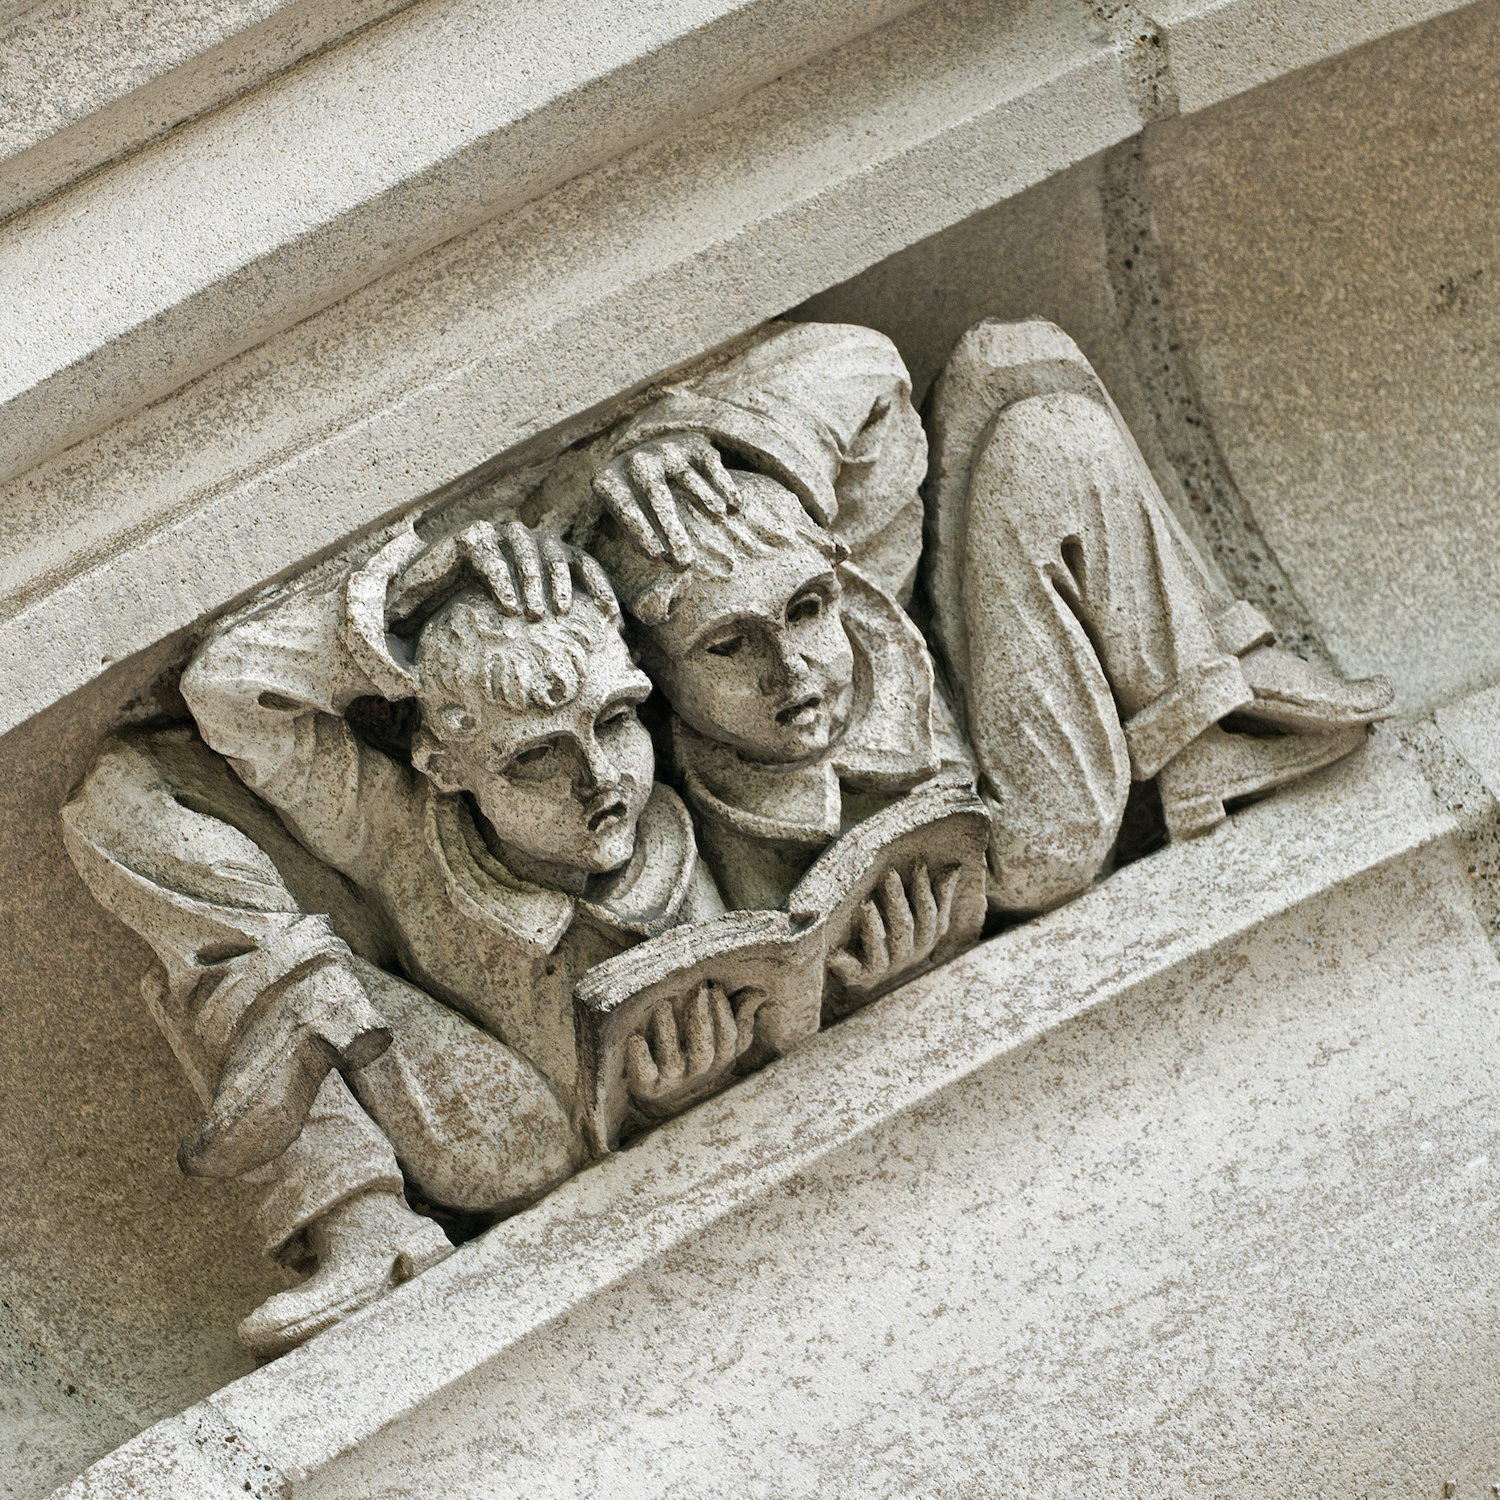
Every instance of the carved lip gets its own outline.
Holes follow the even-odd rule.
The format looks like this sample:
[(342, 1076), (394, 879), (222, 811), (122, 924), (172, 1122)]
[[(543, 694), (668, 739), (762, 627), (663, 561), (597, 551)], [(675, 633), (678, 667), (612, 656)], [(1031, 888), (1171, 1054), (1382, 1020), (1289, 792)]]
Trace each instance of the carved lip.
[(822, 695), (812, 694), (789, 705), (778, 712), (775, 717), (778, 725), (803, 724), (810, 722), (823, 702)]
[(587, 820), (587, 826), (590, 831), (597, 831), (607, 823), (622, 821), (628, 811), (624, 799), (615, 799), (592, 813)]

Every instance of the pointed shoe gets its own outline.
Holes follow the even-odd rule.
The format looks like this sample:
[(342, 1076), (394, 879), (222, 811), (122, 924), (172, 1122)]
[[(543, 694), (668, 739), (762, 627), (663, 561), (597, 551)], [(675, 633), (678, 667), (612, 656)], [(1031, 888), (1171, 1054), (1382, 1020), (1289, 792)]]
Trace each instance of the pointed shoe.
[(1169, 835), (1174, 842), (1205, 834), (1226, 818), (1224, 803), (1264, 793), (1334, 763), (1359, 749), (1368, 735), (1365, 725), (1358, 724), (1321, 734), (1250, 735), (1229, 732), (1216, 725), (1209, 728), (1160, 771), (1157, 781)]
[(1258, 725), (1304, 734), (1372, 723), (1391, 716), (1395, 711), (1395, 691), (1387, 678), (1379, 677), (1346, 681), (1318, 669), (1292, 653), (1270, 646), (1259, 646), (1239, 658), (1242, 669), (1255, 701), (1236, 712), (1235, 718), (1253, 721)]

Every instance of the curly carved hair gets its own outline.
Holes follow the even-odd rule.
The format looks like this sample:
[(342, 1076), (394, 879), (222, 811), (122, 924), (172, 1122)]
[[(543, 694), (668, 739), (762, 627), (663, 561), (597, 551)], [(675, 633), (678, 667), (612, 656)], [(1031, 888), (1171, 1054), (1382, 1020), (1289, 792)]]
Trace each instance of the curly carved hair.
[(848, 554), (843, 541), (811, 519), (796, 495), (779, 482), (759, 472), (738, 470), (732, 473), (742, 500), (736, 513), (717, 517), (688, 500), (678, 505), (678, 513), (695, 547), (695, 560), (684, 570), (664, 558), (649, 558), (610, 517), (602, 521), (590, 548), (605, 569), (624, 608), (642, 622), (655, 625), (666, 618), (678, 593), (697, 575), (730, 578), (738, 561), (804, 545), (836, 563)]
[(618, 627), (590, 595), (576, 595), (572, 610), (566, 615), (549, 614), (537, 622), (503, 614), (486, 590), (471, 586), (447, 601), (422, 627), (416, 646), (416, 665), (425, 720), (438, 733), (441, 720), (426, 709), (473, 702), (478, 697), (490, 698), (519, 713), (531, 707), (549, 711), (571, 702), (582, 686), (590, 657)]

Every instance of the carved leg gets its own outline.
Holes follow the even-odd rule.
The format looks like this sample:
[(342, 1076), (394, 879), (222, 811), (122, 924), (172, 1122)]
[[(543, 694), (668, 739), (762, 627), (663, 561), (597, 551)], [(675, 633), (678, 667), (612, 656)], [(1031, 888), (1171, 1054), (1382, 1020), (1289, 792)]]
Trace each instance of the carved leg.
[[(152, 945), (167, 976), (162, 1006), (176, 1017), (178, 1052), (190, 1072), (213, 1090), (206, 1120), (185, 1139), (178, 1158), (185, 1172), (235, 1177), (276, 1157), (294, 1140), (326, 1074), (335, 1066), (361, 1066), (388, 1045), (389, 1033), (349, 968), (354, 955), (324, 914), (308, 915), (268, 852), (231, 822), (198, 808), (220, 801), (255, 803), (211, 753), (183, 730), (106, 742), (91, 772), (61, 814), (69, 853), (96, 897)], [(217, 763), (221, 785), (212, 785), (203, 762)]]
[(581, 1165), (569, 1116), (540, 1074), (504, 1044), (405, 981), (356, 960), (361, 982), (376, 999), (393, 1032), (393, 1044), (373, 1063), (345, 1076), (328, 1074), (297, 1140), (278, 1158), (247, 1178), (268, 1185), (255, 1221), (268, 1255), (288, 1261), (310, 1254), (318, 1265), (305, 1283), (272, 1297), (240, 1324), (240, 1339), (264, 1359), (288, 1350), (445, 1257), (453, 1248), (435, 1223), (412, 1212), (402, 1195), (407, 1179), (434, 1204), (462, 1210), (504, 1213), (535, 1200)]
[(507, 1213), (537, 1199), (582, 1165), (581, 1148), (568, 1113), (541, 1073), (504, 1043), (396, 976), (369, 970), (364, 981), (393, 1030), (394, 1042), (375, 1062), (347, 1077), (356, 1096), (390, 1141), (410, 1181), (431, 1203), (464, 1211)]
[(316, 1268), (303, 1284), (272, 1296), (240, 1324), (240, 1340), (261, 1358), (274, 1357), (310, 1337), (451, 1253), (452, 1247), (436, 1224), (412, 1212), (405, 1202), (403, 1177), (390, 1143), (355, 1100), (342, 1078), (336, 1072), (326, 1077), (299, 1137), (283, 1155), (245, 1178), (267, 1186), (253, 1222), (267, 1256), (289, 1262), (316, 1258)]
[(1081, 396), (1026, 399), (1000, 412), (973, 461), (958, 578), (968, 662), (967, 679), (956, 684), (995, 814), (991, 858), (993, 904), (1012, 910), (1045, 909), (1086, 887), (1102, 867), (1116, 838), (1131, 778), (1148, 776), (1206, 728), (1252, 698), (1236, 660), (1218, 645), (1200, 590), (1182, 567), (1175, 536), (1150, 504), (1107, 412)]
[[(1358, 748), (1357, 726), (1390, 712), (1391, 693), (1385, 682), (1342, 683), (1271, 647), (1275, 635), (1259, 611), (1226, 595), (1172, 516), (1087, 362), (1059, 329), (1030, 324), (980, 324), (964, 337), (946, 371), (935, 401), (931, 580), (935, 632), (950, 665), (993, 808), (992, 903), (1009, 909), (1040, 910), (1084, 889), (1103, 866), (1118, 828), (1129, 780), (1159, 779), (1170, 832), (1177, 838), (1204, 831), (1223, 816), (1223, 801), (1270, 789)], [(1261, 730), (1296, 729), (1295, 735), (1248, 735), (1217, 727), (1226, 716)]]
[[(147, 1003), (205, 1105), (220, 1104), (237, 1091), (224, 1085), (224, 1056), (235, 1054), (233, 1017), (253, 1008), (264, 1022), (276, 1020), (279, 985), (311, 1006), (335, 969), (379, 973), (353, 955), (322, 918), (306, 916), (275, 862), (238, 827), (186, 805), (222, 805), (247, 823), (259, 814), (270, 821), (259, 831), (271, 843), (291, 841), (219, 764), (222, 785), (210, 786), (214, 757), (183, 731), (110, 744), (63, 815), (69, 851), (96, 897), (150, 941), (162, 962), (142, 982)], [(273, 1097), (305, 1096), (282, 1122), (284, 1150), (259, 1148), (256, 1169), (233, 1174), (266, 1188), (255, 1219), (267, 1255), (284, 1261), (318, 1257), (318, 1268), (305, 1284), (273, 1297), (241, 1326), (242, 1339), (262, 1357), (282, 1352), (450, 1252), (443, 1232), (405, 1205), (403, 1176), (389, 1142), (361, 1108), (320, 1050), (310, 1070), (298, 1056), (311, 1031), (306, 1016), (259, 1030), (261, 1071), (301, 1072), (294, 1089), (271, 1090)], [(263, 1104), (268, 1092), (251, 1078), (238, 1097)], [(336, 961), (304, 972), (299, 965), (326, 952)], [(343, 1024), (338, 1014), (319, 1017), (330, 1031)], [(241, 1046), (241, 1074), (257, 1071)], [(244, 991), (250, 1004), (237, 1004), (232, 989)], [(269, 1004), (253, 1004), (269, 989)], [(361, 987), (356, 1000), (370, 1010)]]

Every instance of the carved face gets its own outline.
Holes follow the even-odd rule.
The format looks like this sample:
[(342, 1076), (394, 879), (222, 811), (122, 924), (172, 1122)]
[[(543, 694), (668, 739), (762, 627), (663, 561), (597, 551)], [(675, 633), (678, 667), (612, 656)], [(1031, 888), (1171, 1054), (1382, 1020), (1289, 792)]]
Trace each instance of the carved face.
[(637, 821), (651, 792), (655, 766), (651, 742), (635, 711), (652, 690), (649, 680), (635, 668), (620, 637), (612, 630), (603, 633), (588, 657), (576, 695), (551, 710), (531, 704), (520, 711), (489, 695), (470, 694), (466, 701), (424, 705), (424, 718), (438, 743), (422, 758), (422, 769), (443, 791), (470, 791), (502, 842), (530, 858), (595, 874), (617, 869), (632, 856)]
[(847, 724), (852, 702), (853, 654), (840, 614), (840, 586), (827, 558), (810, 546), (797, 545), (762, 556), (738, 558), (728, 579), (697, 575), (677, 594), (667, 621), (645, 629), (648, 664), (677, 713), (698, 732), (727, 744), (754, 761), (791, 764), (820, 754), (836, 741)]

